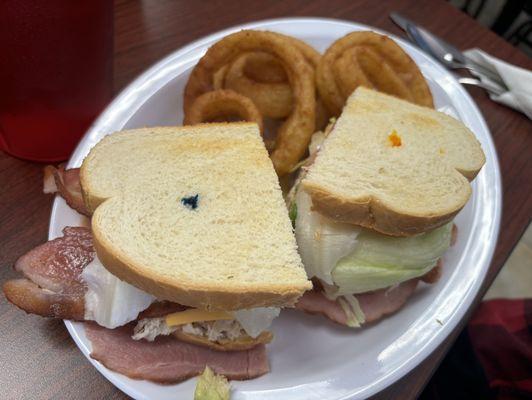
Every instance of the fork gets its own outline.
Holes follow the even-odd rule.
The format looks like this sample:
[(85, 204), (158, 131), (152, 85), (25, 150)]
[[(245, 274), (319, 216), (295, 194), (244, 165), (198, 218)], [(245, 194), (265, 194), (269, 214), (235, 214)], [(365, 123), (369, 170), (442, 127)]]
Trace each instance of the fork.
[(491, 94), (498, 96), (506, 92), (506, 90), (498, 85), (489, 83), (490, 82), (484, 82), (480, 80), (475, 78), (463, 77), (459, 77), (458, 82), (464, 85), (468, 85), (475, 86), (482, 88)]

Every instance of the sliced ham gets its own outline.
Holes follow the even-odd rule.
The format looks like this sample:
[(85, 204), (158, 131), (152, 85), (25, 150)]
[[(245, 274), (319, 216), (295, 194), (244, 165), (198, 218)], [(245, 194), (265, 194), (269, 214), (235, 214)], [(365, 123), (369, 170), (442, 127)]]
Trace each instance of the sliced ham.
[(437, 262), (436, 266), (420, 278), (423, 282), (430, 284), (433, 284), (437, 282), (441, 278), (442, 272), (442, 266), (443, 264), (441, 259)]
[(161, 336), (157, 338), (152, 342), (136, 341), (131, 338), (132, 332), (132, 325), (110, 330), (99, 326), (93, 323), (85, 323), (85, 330), (92, 345), (91, 357), (100, 362), (108, 368), (134, 379), (143, 379), (166, 384), (179, 382), (202, 373), (207, 364), (216, 374), (222, 374), (229, 379), (238, 380), (251, 379), (260, 376), (270, 371), (264, 345), (260, 345), (250, 350), (229, 352), (221, 352), (207, 348), (179, 341), (172, 337)]
[(63, 231), (64, 236), (47, 242), (33, 249), (18, 259), (14, 268), (23, 274), (25, 278), (6, 281), (3, 287), (4, 292), (8, 300), (25, 311), (48, 317), (82, 320), (84, 313), (84, 296), (86, 288), (80, 277), (84, 267), (94, 259), (95, 253), (92, 242), (92, 236), (89, 228), (79, 227), (66, 227)]
[(90, 214), (86, 208), (83, 200), (79, 176), (80, 168), (66, 169), (61, 165), (56, 168), (50, 165), (45, 167), (44, 172), (43, 191), (46, 193), (53, 193), (58, 192), (65, 200), (70, 207), (82, 214), (90, 216)]
[[(361, 294), (355, 296), (359, 303), (361, 308), (365, 315), (365, 323), (373, 322), (400, 309), (414, 291), (418, 283), (418, 279), (413, 279), (390, 288)], [(328, 299), (321, 290), (314, 290), (305, 293), (296, 304), (296, 308), (309, 313), (316, 314), (320, 314), (339, 324), (347, 325), (347, 318), (342, 308), (338, 302)]]
[(346, 325), (347, 323), (347, 318), (340, 304), (335, 301), (328, 299), (321, 290), (306, 291), (296, 304), (295, 308), (311, 314), (320, 314), (339, 324)]
[(451, 234), (451, 246), (455, 246), (454, 245), (456, 242), (458, 234), (458, 230), (457, 225), (453, 223)]
[(378, 290), (377, 291), (355, 295), (365, 315), (366, 323), (374, 322), (387, 315), (395, 312), (401, 308), (416, 289), (418, 283), (418, 279), (412, 279), (390, 288)]

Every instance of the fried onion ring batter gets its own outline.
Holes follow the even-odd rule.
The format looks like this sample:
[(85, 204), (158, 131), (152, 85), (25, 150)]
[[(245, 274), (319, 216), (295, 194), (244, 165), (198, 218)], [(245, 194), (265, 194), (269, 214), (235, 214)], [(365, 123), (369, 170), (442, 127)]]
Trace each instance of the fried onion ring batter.
[(289, 173), (292, 168), (304, 155), (315, 126), (316, 101), (315, 97), (314, 72), (301, 51), (294, 51), (295, 47), (292, 42), (281, 35), (270, 32), (245, 30), (227, 36), (212, 46), (202, 58), (193, 70), (185, 89), (184, 108), (186, 120), (190, 120), (189, 116), (193, 104), (197, 97), (214, 89), (214, 76), (222, 67), (232, 62), (242, 53), (259, 51), (268, 53), (276, 57), (282, 64), (290, 84), (294, 101), (291, 113), (281, 127), (277, 135), (274, 149), (271, 155), (272, 161), (278, 174), (283, 175)]
[(390, 38), (373, 32), (353, 32), (335, 41), (327, 50), (319, 62), (316, 74), (316, 82), (319, 93), (326, 107), (333, 116), (338, 116), (341, 112), (347, 98), (357, 87), (363, 85), (426, 107), (433, 107), (433, 100), (428, 86), (419, 69), (412, 59)]
[[(293, 101), (292, 91), (281, 63), (269, 54), (260, 52), (243, 53), (230, 65), (218, 72), (215, 78), (215, 87), (233, 90), (251, 99), (255, 104), (261, 114), (265, 117), (276, 119), (281, 119), (286, 117), (291, 113)], [(317, 97), (316, 106), (316, 115), (315, 130), (323, 129), (328, 122), (328, 114), (321, 100)], [(313, 50), (317, 56), (311, 59), (318, 63), (320, 55)], [(309, 61), (314, 68), (316, 66)]]
[[(292, 110), (293, 98), (291, 89), (281, 64), (272, 56), (266, 53), (258, 52), (244, 53), (234, 61), (227, 69), (224, 81), (224, 88), (233, 90), (251, 99), (263, 116), (276, 119), (288, 117)], [(276, 78), (273, 74), (266, 73), (263, 80), (258, 71), (268, 71), (269, 66), (276, 66), (275, 72), (280, 79), (276, 82), (270, 82)], [(253, 70), (248, 66), (251, 64), (255, 65), (255, 77), (251, 78), (248, 74), (247, 70)]]
[(261, 135), (263, 131), (263, 123), (261, 115), (254, 103), (248, 98), (230, 90), (216, 90), (205, 93), (196, 98), (190, 107), (189, 112), (185, 114), (184, 125), (193, 125), (207, 122), (211, 122), (218, 119), (225, 119), (238, 116), (241, 120), (258, 123)]
[[(264, 52), (252, 52), (243, 54), (232, 63), (225, 66), (216, 72), (214, 79), (214, 88), (219, 89), (224, 88), (233, 90), (252, 99), (263, 116), (276, 119), (286, 118), (291, 112), (293, 101), (292, 91), (282, 64), (276, 57)], [(315, 72), (321, 56), (315, 49), (299, 39), (277, 33), (277, 35), (290, 42), (302, 53), (308, 63)], [(329, 118), (328, 113), (320, 99), (317, 97), (315, 130), (323, 129), (327, 125)]]

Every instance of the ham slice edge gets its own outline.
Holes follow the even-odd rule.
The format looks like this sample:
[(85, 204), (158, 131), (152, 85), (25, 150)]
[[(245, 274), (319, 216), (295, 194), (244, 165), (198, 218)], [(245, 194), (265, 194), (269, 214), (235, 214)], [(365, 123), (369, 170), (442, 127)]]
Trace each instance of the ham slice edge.
[[(356, 297), (365, 316), (365, 323), (374, 322), (389, 314), (393, 313), (400, 309), (415, 290), (418, 283), (418, 279), (413, 279), (390, 288), (356, 295)], [(313, 314), (320, 314), (341, 325), (347, 325), (347, 318), (342, 308), (338, 302), (328, 299), (321, 290), (314, 290), (305, 293), (296, 304), (296, 308), (302, 311)]]
[(85, 332), (92, 345), (91, 357), (100, 362), (109, 369), (127, 376), (133, 379), (143, 379), (165, 384), (176, 383), (201, 374), (207, 364), (216, 374), (221, 374), (232, 380), (242, 380), (256, 378), (269, 372), (269, 366), (264, 344), (257, 346), (252, 349), (243, 351), (222, 352), (180, 341), (170, 336), (163, 336), (156, 338), (153, 342), (141, 341), (136, 341), (131, 338), (132, 326), (130, 325), (110, 330), (93, 323), (85, 323)]

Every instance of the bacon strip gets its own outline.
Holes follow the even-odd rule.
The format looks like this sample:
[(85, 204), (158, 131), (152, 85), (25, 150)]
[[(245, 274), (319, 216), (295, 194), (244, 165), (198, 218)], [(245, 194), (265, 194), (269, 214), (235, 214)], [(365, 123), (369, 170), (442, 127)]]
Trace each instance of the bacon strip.
[(16, 261), (14, 269), (24, 274), (24, 276), (42, 287), (55, 292), (68, 293), (85, 293), (85, 287), (81, 280), (80, 276), (85, 266), (89, 264), (95, 257), (92, 236), (90, 229), (85, 227), (65, 227), (63, 231), (63, 236), (47, 242), (31, 250)]
[[(86, 208), (83, 200), (79, 176), (80, 169), (76, 168), (65, 170), (64, 165), (61, 165), (57, 168), (49, 165), (44, 168), (44, 186), (43, 191), (46, 193), (53, 193), (58, 192), (65, 200), (70, 207), (82, 214), (89, 216), (91, 215)], [(50, 174), (55, 179), (52, 183), (50, 176)]]
[(44, 173), (43, 178), (43, 191), (45, 194), (56, 193), (58, 190), (55, 180), (54, 174), (56, 170), (56, 167), (52, 165), (48, 165), (44, 167), (43, 172)]
[(84, 295), (56, 293), (40, 287), (28, 279), (13, 279), (4, 283), (3, 290), (6, 297), (9, 301), (26, 312), (43, 316), (63, 319), (84, 320)]
[[(25, 278), (9, 280), (4, 283), (3, 288), (4, 293), (9, 301), (26, 312), (48, 317), (65, 319), (84, 320), (84, 296), (87, 289), (81, 278), (82, 270), (95, 258), (95, 251), (93, 247), (92, 234), (89, 228), (81, 227), (66, 227), (63, 231), (64, 236), (47, 242), (38, 246), (19, 258), (13, 268), (22, 273)], [(161, 317), (171, 313), (184, 310), (188, 308), (179, 304), (166, 301), (155, 302), (139, 315), (139, 319)]]
[(129, 325), (111, 330), (99, 326), (93, 323), (85, 323), (85, 332), (92, 345), (91, 357), (99, 361), (108, 368), (134, 379), (143, 379), (166, 384), (179, 382), (202, 373), (207, 364), (216, 373), (224, 375), (229, 379), (238, 380), (251, 379), (269, 372), (269, 367), (264, 345), (257, 346), (252, 349), (243, 351), (222, 352), (180, 341), (172, 337), (163, 336), (156, 338), (153, 342), (141, 341), (136, 341), (131, 338), (133, 326)]
[(79, 227), (66, 227), (63, 231), (64, 236), (50, 241), (38, 246), (19, 258), (14, 267), (18, 271), (23, 274), (25, 278), (6, 281), (3, 287), (3, 291), (10, 302), (27, 312), (49, 317), (82, 320), (84, 313), (84, 296), (86, 288), (80, 277), (83, 268), (94, 259), (95, 253), (92, 243), (92, 236), (89, 228)]
[[(373, 322), (387, 315), (395, 312), (403, 306), (408, 298), (414, 291), (418, 283), (418, 279), (412, 279), (391, 288), (355, 295), (365, 316), (365, 323)], [(339, 303), (328, 299), (321, 290), (318, 291), (314, 290), (305, 293), (295, 305), (297, 309), (313, 314), (320, 314), (339, 324), (347, 325), (347, 318), (342, 308)]]

